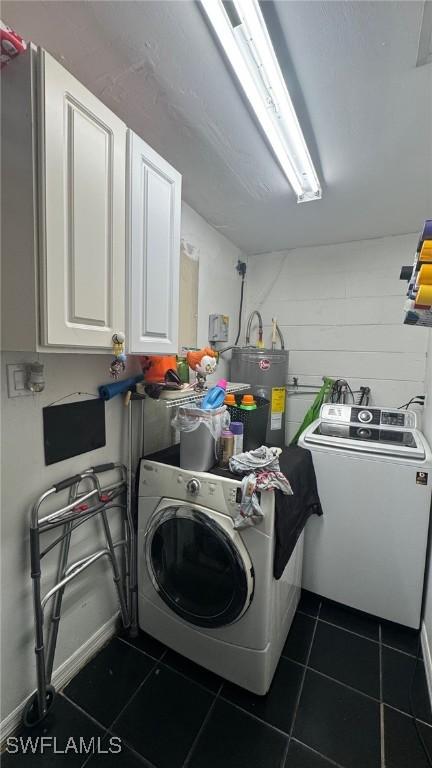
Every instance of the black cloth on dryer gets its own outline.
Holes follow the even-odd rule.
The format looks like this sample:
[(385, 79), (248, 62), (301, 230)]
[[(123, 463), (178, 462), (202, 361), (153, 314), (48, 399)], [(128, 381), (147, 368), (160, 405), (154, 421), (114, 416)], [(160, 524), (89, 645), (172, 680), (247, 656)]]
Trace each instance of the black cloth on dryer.
[(275, 490), (275, 537), (276, 541), (273, 571), (275, 579), (280, 579), (307, 521), (312, 514), (322, 515), (323, 514), (318, 492), (316, 479), (311, 452), (298, 446), (291, 446), (284, 449), (279, 458), (280, 468), (289, 480), (293, 491), (293, 495), (286, 495), (279, 491)]

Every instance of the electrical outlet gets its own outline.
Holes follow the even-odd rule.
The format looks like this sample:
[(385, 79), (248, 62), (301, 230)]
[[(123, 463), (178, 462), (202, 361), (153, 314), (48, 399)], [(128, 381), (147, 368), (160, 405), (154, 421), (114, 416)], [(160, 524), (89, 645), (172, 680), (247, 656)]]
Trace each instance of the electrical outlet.
[(229, 317), (228, 316), (221, 314), (211, 314), (209, 317), (209, 342), (228, 342)]
[(236, 270), (243, 279), (245, 278), (247, 268), (247, 264), (239, 259), (236, 266)]
[(32, 395), (32, 392), (26, 387), (27, 375), (27, 367), (25, 363), (20, 363), (18, 364), (7, 364), (7, 373), (8, 395), (9, 398)]

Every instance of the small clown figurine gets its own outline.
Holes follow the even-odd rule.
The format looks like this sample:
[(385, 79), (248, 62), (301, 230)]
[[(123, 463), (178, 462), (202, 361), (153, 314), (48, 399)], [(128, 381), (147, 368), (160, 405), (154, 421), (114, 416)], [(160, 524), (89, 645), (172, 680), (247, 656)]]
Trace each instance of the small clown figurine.
[(189, 351), (186, 356), (189, 367), (196, 373), (196, 380), (194, 388), (199, 391), (202, 391), (206, 385), (206, 377), (215, 371), (217, 364), (217, 354), (212, 348), (207, 347), (197, 351)]

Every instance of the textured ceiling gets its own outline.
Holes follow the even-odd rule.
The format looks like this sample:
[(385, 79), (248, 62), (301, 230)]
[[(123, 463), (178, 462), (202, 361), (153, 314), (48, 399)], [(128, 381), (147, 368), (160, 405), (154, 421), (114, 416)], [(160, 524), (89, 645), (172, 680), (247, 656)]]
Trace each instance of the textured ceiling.
[(423, 2), (264, 2), (262, 7), (323, 187), (323, 200), (298, 205), (261, 133), (196, 2), (93, 2), (89, 0), (70, 2), (2, 2), (1, 17), (25, 37), (45, 47), (151, 145), (183, 173), (185, 200), (247, 253), (258, 253), (304, 245), (323, 244), (417, 231), (425, 217), (432, 214), (432, 64), (416, 68)]

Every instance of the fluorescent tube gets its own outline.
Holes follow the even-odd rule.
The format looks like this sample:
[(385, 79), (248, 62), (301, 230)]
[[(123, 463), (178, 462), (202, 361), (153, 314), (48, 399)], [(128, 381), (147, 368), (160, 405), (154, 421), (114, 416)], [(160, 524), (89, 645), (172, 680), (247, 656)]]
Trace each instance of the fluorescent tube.
[(240, 22), (237, 26), (233, 26), (221, 0), (201, 0), (202, 5), (277, 158), (297, 197), (298, 202), (321, 199), (321, 186), (313, 164), (296, 114), (280, 68), (257, 0), (232, 0)]

